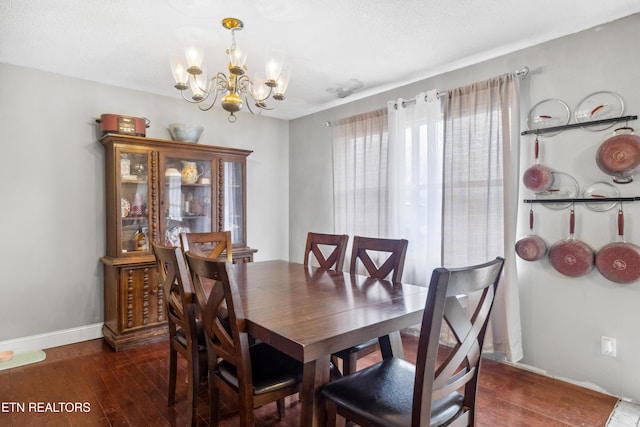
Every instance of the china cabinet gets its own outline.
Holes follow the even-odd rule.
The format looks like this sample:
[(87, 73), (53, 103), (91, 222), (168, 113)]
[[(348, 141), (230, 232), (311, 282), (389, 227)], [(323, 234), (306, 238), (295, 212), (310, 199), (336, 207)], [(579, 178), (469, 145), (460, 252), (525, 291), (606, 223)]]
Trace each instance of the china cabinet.
[(199, 232), (231, 230), (234, 262), (251, 262), (256, 251), (246, 245), (246, 158), (252, 151), (116, 134), (108, 134), (99, 139), (105, 150), (106, 194), (106, 255), (101, 258), (104, 268), (104, 316), (103, 335), (115, 351), (167, 338), (163, 289), (157, 284), (155, 262), (151, 242), (178, 246), (180, 232)]

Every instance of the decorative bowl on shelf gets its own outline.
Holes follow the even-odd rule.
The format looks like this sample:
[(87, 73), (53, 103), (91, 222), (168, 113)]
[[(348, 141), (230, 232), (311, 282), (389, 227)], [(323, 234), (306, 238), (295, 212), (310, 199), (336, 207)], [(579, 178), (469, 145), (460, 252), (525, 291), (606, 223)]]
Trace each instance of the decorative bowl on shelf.
[(174, 141), (197, 143), (204, 129), (203, 126), (177, 123), (175, 124), (170, 124), (168, 128), (171, 136)]

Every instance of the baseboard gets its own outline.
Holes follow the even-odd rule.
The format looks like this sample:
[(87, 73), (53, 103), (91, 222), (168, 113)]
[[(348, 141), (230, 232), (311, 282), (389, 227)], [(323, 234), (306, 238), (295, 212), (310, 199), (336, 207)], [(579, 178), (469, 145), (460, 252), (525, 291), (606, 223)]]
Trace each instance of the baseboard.
[(0, 341), (0, 351), (12, 350), (15, 354), (34, 350), (39, 350), (66, 345), (103, 337), (102, 330), (103, 323), (89, 325), (46, 333), (2, 341)]
[(573, 380), (569, 378), (561, 377), (549, 374), (548, 371), (538, 368), (534, 366), (521, 363), (517, 362), (513, 363), (505, 361), (501, 362), (515, 367), (521, 369), (554, 379), (578, 386), (584, 388), (592, 390), (597, 392), (615, 397), (620, 398), (620, 397), (593, 383)]

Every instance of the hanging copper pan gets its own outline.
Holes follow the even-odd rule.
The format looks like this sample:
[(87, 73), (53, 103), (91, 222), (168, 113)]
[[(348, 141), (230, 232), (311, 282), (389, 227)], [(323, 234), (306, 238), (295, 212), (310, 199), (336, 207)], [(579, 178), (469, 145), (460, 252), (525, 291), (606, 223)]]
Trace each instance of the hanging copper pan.
[(550, 189), (553, 183), (553, 175), (551, 169), (539, 163), (539, 142), (536, 135), (535, 146), (535, 164), (532, 166), (526, 169), (523, 175), (523, 183), (526, 188), (535, 193), (540, 193), (545, 192)]
[(575, 213), (573, 207), (570, 213), (570, 233), (569, 238), (557, 242), (549, 249), (549, 257), (551, 265), (560, 273), (570, 277), (577, 277), (582, 276), (590, 272), (594, 266), (594, 254), (592, 249), (585, 243), (574, 238), (575, 222)]
[(624, 241), (624, 216), (621, 206), (618, 212), (618, 240), (606, 245), (599, 250), (596, 256), (596, 266), (599, 272), (607, 279), (617, 283), (628, 284), (640, 279), (640, 248), (632, 243), (628, 243)]
[(640, 171), (640, 136), (634, 134), (633, 128), (627, 127), (623, 127), (615, 130), (612, 136), (603, 142), (598, 149), (596, 155), (596, 163), (601, 170), (607, 174), (613, 177), (613, 181), (617, 183), (630, 183), (633, 179), (633, 175)]
[(533, 210), (530, 208), (529, 219), (529, 234), (525, 237), (517, 241), (515, 248), (517, 255), (524, 260), (529, 261), (535, 261), (544, 257), (547, 251), (547, 246), (545, 241), (539, 236), (535, 235), (533, 231), (534, 217)]

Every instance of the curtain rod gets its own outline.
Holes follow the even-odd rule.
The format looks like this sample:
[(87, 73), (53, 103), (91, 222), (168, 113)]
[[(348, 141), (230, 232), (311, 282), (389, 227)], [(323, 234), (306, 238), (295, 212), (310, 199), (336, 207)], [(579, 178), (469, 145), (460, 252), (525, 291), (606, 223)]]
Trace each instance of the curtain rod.
[[(516, 76), (520, 78), (521, 80), (525, 78), (528, 74), (530, 70), (527, 66), (525, 66), (515, 71)], [(415, 99), (411, 99), (402, 102), (402, 106), (404, 107), (408, 105), (414, 104), (416, 101)], [(437, 92), (436, 97), (439, 98), (445, 96), (446, 92)], [(425, 94), (425, 101), (427, 100), (427, 96)], [(396, 105), (396, 110), (397, 108), (397, 103)]]
[[(525, 78), (529, 73), (530, 72), (529, 67), (525, 66), (515, 71), (516, 76), (520, 78), (521, 80)], [(412, 100), (403, 101), (402, 104), (403, 107), (409, 105), (413, 104), (417, 101), (414, 99), (410, 99)], [(436, 97), (439, 98), (445, 95), (445, 92), (437, 92)], [(331, 121), (325, 121), (325, 126), (329, 127), (333, 126)], [(425, 100), (427, 100), (427, 96), (425, 94)], [(397, 109), (397, 105), (396, 103), (396, 107)]]

